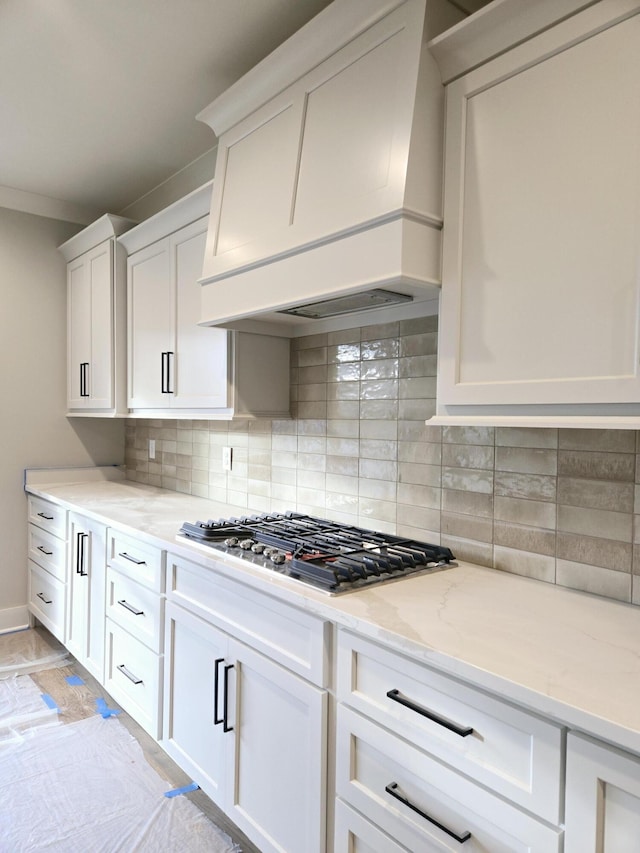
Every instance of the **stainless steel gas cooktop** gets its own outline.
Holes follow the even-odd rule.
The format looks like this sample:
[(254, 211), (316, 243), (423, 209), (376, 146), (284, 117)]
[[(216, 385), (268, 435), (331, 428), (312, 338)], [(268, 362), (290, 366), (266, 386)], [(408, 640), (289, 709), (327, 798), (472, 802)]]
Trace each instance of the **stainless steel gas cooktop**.
[(455, 559), (451, 551), (447, 548), (294, 512), (268, 514), (193, 523), (185, 522), (180, 529), (179, 536), (248, 561), (253, 565), (278, 573), (329, 594), (336, 594), (403, 577), (416, 573), (444, 568)]

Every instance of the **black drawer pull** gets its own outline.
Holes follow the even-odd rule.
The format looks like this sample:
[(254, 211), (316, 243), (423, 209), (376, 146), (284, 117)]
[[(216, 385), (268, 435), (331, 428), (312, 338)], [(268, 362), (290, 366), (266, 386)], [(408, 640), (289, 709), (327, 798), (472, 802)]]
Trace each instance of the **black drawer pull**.
[(49, 516), (42, 512), (38, 512), (37, 515), (37, 516), (42, 518), (46, 520), (54, 520), (54, 518), (53, 516)]
[(214, 660), (214, 726), (223, 723), (224, 717), (218, 717), (219, 691), (219, 666), (224, 660), (224, 658), (219, 658)]
[(117, 669), (131, 681), (137, 685), (143, 683), (143, 680), (138, 678), (129, 671), (124, 664), (119, 666), (118, 664)]
[(119, 556), (125, 559), (138, 565), (146, 565), (146, 561), (137, 559), (129, 555), (125, 552), (119, 552)]
[(52, 604), (52, 600), (48, 600), (45, 598), (43, 593), (38, 593), (37, 596), (39, 598), (46, 604)]
[(44, 554), (48, 556), (50, 556), (54, 553), (52, 551), (48, 551), (42, 546), (37, 546), (37, 550), (41, 551)]
[(122, 606), (130, 612), (135, 616), (144, 615), (144, 611), (138, 609), (134, 606), (130, 604), (125, 600), (118, 600), (118, 604)]
[(473, 733), (474, 729), (470, 727), (463, 727), (444, 717), (438, 715), (402, 696), (396, 688), (387, 692), (387, 697), (396, 702), (423, 716), (462, 737), (467, 737)]
[(436, 827), (462, 845), (471, 838), (471, 833), (466, 831), (459, 835), (431, 817), (414, 804), (407, 798), (400, 793), (396, 782), (393, 782), (384, 787), (386, 792)]

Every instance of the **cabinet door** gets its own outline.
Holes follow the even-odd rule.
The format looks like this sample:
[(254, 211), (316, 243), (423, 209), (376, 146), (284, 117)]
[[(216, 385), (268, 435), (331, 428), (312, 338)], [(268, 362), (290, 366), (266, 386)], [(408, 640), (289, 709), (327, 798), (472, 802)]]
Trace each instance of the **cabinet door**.
[(230, 732), (224, 733), (219, 712), (222, 708), (225, 657), (229, 640), (225, 634), (169, 601), (166, 607), (165, 636), (164, 712), (163, 747), (215, 802), (224, 808), (226, 777), (225, 751), (228, 747)]
[(327, 694), (255, 651), (232, 639), (228, 656), (235, 664), (230, 676), (230, 692), (235, 701), (229, 700), (229, 721), (234, 728), (233, 749), (228, 770), (236, 769), (225, 810), (233, 821), (264, 851), (302, 851), (313, 853), (325, 850)]
[(108, 409), (114, 406), (113, 319), (113, 244), (111, 240), (107, 240), (68, 264), (68, 407), (78, 409)]
[(584, 737), (570, 733), (567, 739), (567, 770), (565, 844), (565, 853), (637, 853), (640, 842), (640, 758), (626, 754), (618, 750)]
[(85, 388), (85, 376), (91, 360), (90, 321), (91, 313), (88, 260), (84, 255), (67, 264), (67, 328), (68, 341), (67, 366), (68, 408), (87, 408), (89, 403)]
[(67, 647), (74, 655), (98, 680), (103, 681), (104, 672), (106, 540), (106, 528), (102, 525), (72, 513), (70, 517), (70, 565), (68, 595)]
[(113, 289), (114, 285), (113, 256), (113, 240), (107, 240), (88, 253), (87, 259), (90, 288), (91, 358), (87, 384), (91, 402), (91, 408), (111, 408), (115, 405), (114, 396), (114, 308)]
[(228, 404), (228, 349), (229, 333), (223, 329), (199, 326), (201, 314), (201, 288), (197, 280), (201, 277), (206, 241), (208, 217), (204, 218), (182, 229), (171, 237), (172, 268), (175, 274), (176, 352), (172, 366), (170, 406), (180, 408), (225, 408)]
[(635, 403), (640, 401), (639, 347), (640, 261), (640, 106), (637, 83), (640, 74), (640, 17), (637, 13), (611, 27), (611, 6), (601, 2), (449, 85), (447, 95), (445, 214), (439, 357), (438, 406), (488, 405)]
[(173, 331), (174, 324), (170, 256), (170, 242), (167, 238), (135, 253), (129, 257), (127, 265), (128, 311), (128, 391), (130, 408), (159, 408), (168, 407), (171, 394), (170, 373), (175, 355), (175, 347)]

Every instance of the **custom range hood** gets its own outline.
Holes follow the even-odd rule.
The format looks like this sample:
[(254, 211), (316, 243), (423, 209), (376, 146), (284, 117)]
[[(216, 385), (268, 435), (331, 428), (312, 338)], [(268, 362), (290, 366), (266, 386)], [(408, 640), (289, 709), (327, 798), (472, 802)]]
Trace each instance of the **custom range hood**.
[[(433, 313), (440, 282), (442, 138), (444, 92), (438, 70), (425, 44), (436, 28), (457, 21), (444, 0), (375, 0), (336, 0), (198, 115), (219, 137), (209, 230), (202, 277), (202, 324), (291, 336), (333, 316), (383, 309), (393, 304), (405, 316)], [(439, 9), (439, 21), (430, 26), (426, 16)]]

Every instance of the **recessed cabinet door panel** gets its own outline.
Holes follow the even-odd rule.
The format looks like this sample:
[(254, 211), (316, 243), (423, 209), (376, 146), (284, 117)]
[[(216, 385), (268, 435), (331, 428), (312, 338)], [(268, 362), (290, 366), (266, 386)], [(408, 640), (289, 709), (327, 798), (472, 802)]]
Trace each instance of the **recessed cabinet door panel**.
[(89, 400), (80, 393), (84, 390), (84, 381), (82, 377), (83, 365), (91, 362), (91, 298), (89, 284), (89, 270), (85, 255), (67, 265), (68, 349), (67, 367), (68, 371), (68, 408), (85, 408)]
[(113, 392), (113, 328), (114, 324), (112, 291), (113, 269), (113, 244), (110, 240), (103, 243), (90, 253), (88, 258), (91, 295), (91, 361), (88, 382), (93, 408), (109, 408), (114, 405)]
[[(225, 763), (225, 751), (233, 734), (223, 732), (223, 725), (216, 722), (222, 709), (223, 691), (222, 663), (215, 662), (225, 658), (228, 640), (226, 635), (189, 613), (171, 603), (167, 603), (165, 627), (165, 679), (163, 747), (215, 802), (224, 807), (226, 774)], [(218, 689), (216, 692), (216, 667), (218, 674)], [(215, 698), (219, 700), (216, 708)]]
[(391, 169), (401, 169), (403, 164), (394, 159), (394, 130), (399, 122), (394, 117), (400, 105), (397, 98), (397, 70), (403, 42), (397, 33), (355, 61), (339, 69), (309, 92), (305, 111), (304, 134), (294, 216), (295, 224), (327, 220), (327, 226), (336, 231), (347, 215), (347, 223), (352, 221), (354, 209), (366, 202), (370, 214), (374, 208), (370, 196), (385, 190), (392, 180)]
[(567, 785), (566, 810), (565, 853), (636, 853), (640, 840), (640, 759), (581, 736), (570, 733), (567, 740)]
[(325, 830), (326, 736), (327, 694), (242, 644), (231, 640), (230, 652), (235, 665), (229, 681), (235, 685), (235, 708), (230, 707), (230, 722), (235, 728), (235, 758), (236, 778), (227, 811), (233, 821), (246, 832), (263, 851), (303, 851), (309, 853), (324, 851)]
[(274, 231), (287, 227), (290, 222), (292, 200), (297, 164), (300, 110), (286, 100), (263, 110), (225, 137), (226, 168), (222, 177), (223, 189), (214, 187), (214, 196), (223, 191), (223, 204), (219, 222), (215, 255), (236, 258), (236, 265), (252, 257), (251, 244)]
[(202, 274), (208, 217), (178, 232), (172, 239), (172, 249), (175, 259), (174, 266), (176, 278), (176, 343), (174, 392), (171, 396), (171, 406), (183, 408), (223, 408), (227, 406), (228, 366), (228, 347), (229, 333), (223, 329), (199, 326), (201, 315), (201, 288), (198, 281)]
[(640, 97), (637, 82), (640, 77), (640, 15), (584, 39), (589, 9), (450, 85), (448, 92), (443, 281), (441, 316), (439, 404), (620, 403), (640, 401), (638, 317), (640, 301)]
[(127, 280), (128, 284), (129, 362), (129, 408), (160, 408), (168, 406), (167, 373), (173, 358), (166, 353), (175, 354), (174, 336), (172, 332), (174, 308), (171, 297), (171, 271), (169, 259), (170, 241), (165, 239), (129, 256)]

